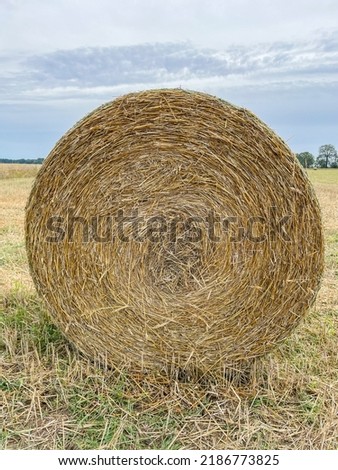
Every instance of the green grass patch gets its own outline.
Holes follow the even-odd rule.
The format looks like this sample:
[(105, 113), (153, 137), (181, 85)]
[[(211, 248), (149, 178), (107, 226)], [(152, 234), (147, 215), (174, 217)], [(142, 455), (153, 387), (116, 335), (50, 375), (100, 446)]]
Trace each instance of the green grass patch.
[(330, 168), (326, 169), (308, 169), (306, 170), (309, 178), (312, 183), (331, 184), (338, 184), (338, 169)]

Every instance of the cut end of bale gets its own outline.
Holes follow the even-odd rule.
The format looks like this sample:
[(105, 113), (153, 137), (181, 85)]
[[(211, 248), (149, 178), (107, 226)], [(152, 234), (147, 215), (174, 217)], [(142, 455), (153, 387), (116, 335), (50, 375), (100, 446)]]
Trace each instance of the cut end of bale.
[(26, 243), (31, 272), (38, 291), (43, 297), (54, 321), (77, 347), (89, 356), (102, 358), (112, 366), (144, 371), (198, 370), (202, 373), (222, 374), (228, 366), (266, 353), (295, 327), (310, 308), (318, 290), (323, 267), (323, 245), (321, 219), (317, 200), (306, 175), (285, 143), (252, 113), (207, 94), (175, 90), (153, 90), (125, 95), (93, 111), (62, 137), (45, 161), (37, 177), (26, 208)]

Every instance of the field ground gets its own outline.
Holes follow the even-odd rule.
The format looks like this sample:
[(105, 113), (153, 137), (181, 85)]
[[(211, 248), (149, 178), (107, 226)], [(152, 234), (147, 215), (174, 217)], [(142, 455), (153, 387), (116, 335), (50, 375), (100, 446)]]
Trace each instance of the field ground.
[(0, 163), (0, 179), (15, 178), (27, 178), (36, 176), (41, 165), (35, 164), (4, 164)]
[(321, 290), (314, 308), (293, 334), (268, 356), (255, 362), (246, 383), (233, 382), (201, 384), (180, 382), (157, 377), (138, 377), (97, 367), (77, 353), (52, 324), (35, 292), (29, 275), (24, 246), (23, 220), (25, 203), (33, 180), (26, 172), (34, 168), (9, 168), (0, 165), (0, 288), (3, 299), (0, 316), (2, 330), (0, 390), (3, 416), (0, 440), (2, 448), (19, 449), (92, 449), (147, 449), (338, 449), (338, 248), (338, 170), (309, 170), (308, 175), (313, 183), (322, 208), (326, 243), (326, 268)]

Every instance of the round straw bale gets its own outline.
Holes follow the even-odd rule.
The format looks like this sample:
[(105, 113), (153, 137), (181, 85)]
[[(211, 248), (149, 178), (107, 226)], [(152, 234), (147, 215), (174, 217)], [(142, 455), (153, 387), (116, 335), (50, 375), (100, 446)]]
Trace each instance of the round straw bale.
[(64, 135), (46, 159), (37, 177), (26, 208), (26, 243), (31, 273), (38, 291), (44, 299), (54, 321), (78, 348), (91, 357), (103, 358), (116, 367), (126, 366), (133, 370), (156, 370), (191, 369), (218, 374), (231, 364), (266, 353), (298, 324), (315, 299), (323, 268), (323, 245), (321, 219), (317, 199), (306, 175), (285, 143), (252, 113), (222, 100), (202, 93), (173, 89), (153, 90), (125, 95), (93, 111)]

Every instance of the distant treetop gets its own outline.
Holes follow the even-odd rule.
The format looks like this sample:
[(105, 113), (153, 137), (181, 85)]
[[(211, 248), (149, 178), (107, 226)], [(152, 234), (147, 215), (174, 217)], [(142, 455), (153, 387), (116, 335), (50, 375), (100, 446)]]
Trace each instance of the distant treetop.
[(310, 168), (314, 166), (322, 168), (338, 168), (338, 155), (337, 151), (334, 146), (335, 145), (329, 144), (323, 145), (319, 148), (317, 159), (309, 152), (303, 152), (296, 154), (297, 159), (298, 159), (302, 166), (306, 168)]

